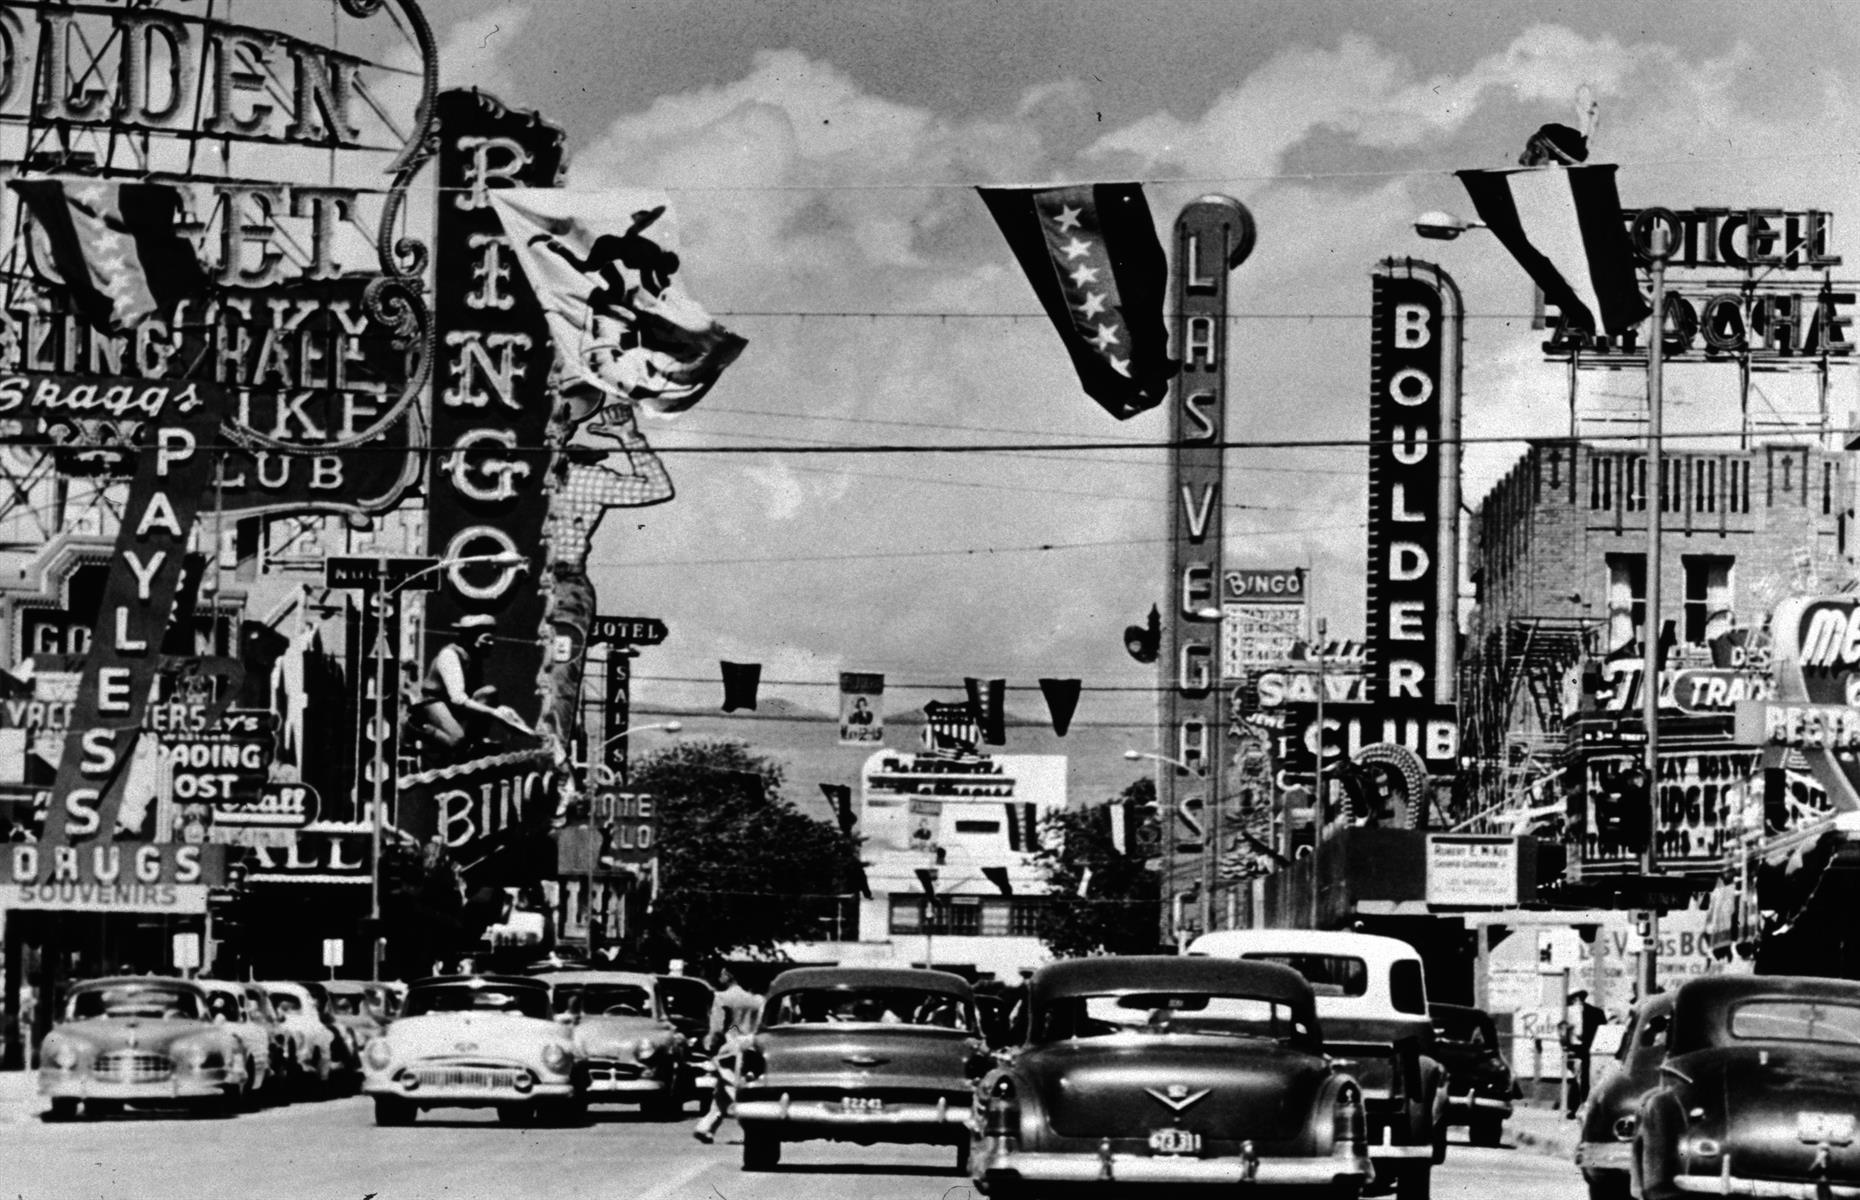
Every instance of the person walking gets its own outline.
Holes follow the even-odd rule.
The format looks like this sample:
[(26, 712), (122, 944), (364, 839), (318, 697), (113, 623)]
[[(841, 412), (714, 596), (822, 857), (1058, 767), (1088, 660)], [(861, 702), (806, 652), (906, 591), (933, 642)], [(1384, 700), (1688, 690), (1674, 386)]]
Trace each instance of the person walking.
[(763, 998), (742, 986), (729, 968), (719, 972), (718, 991), (713, 1004), (709, 1039), (714, 1065), (713, 1100), (708, 1110), (700, 1116), (692, 1136), (699, 1142), (711, 1144), (723, 1119), (731, 1114), (739, 1076), (742, 1048), (758, 1029)]

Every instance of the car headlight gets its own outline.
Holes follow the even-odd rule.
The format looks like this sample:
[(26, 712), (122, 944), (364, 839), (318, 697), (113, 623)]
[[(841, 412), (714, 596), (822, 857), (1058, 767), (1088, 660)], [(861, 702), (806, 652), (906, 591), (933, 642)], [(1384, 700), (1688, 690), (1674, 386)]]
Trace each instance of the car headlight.
[(634, 1055), (636, 1059), (643, 1062), (660, 1054), (663, 1048), (655, 1040), (648, 1038), (641, 1038), (634, 1047)]
[(41, 1050), (41, 1059), (58, 1070), (69, 1071), (77, 1067), (80, 1057), (77, 1047), (70, 1042), (48, 1038)]
[(198, 1071), (211, 1065), (217, 1065), (218, 1055), (208, 1046), (196, 1043), (185, 1045), (177, 1049), (174, 1056), (178, 1066), (185, 1070)]
[(378, 1070), (385, 1069), (392, 1060), (392, 1051), (384, 1038), (370, 1041), (365, 1051), (364, 1056), (368, 1065), (372, 1068)]
[(572, 1060), (570, 1053), (559, 1044), (551, 1043), (545, 1045), (541, 1053), (541, 1061), (546, 1069), (557, 1074), (568, 1073)]

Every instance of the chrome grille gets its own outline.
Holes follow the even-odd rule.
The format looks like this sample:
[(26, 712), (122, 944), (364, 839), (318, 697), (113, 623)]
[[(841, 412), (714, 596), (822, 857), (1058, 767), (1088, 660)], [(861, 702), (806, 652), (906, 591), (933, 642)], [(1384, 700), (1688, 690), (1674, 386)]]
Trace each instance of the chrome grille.
[(614, 1082), (635, 1080), (641, 1078), (644, 1073), (639, 1063), (617, 1059), (593, 1059), (588, 1062), (589, 1079), (595, 1082)]
[(97, 1076), (124, 1082), (141, 1082), (167, 1079), (173, 1075), (173, 1063), (167, 1056), (155, 1053), (125, 1050), (102, 1053), (96, 1058), (93, 1070)]
[(445, 1087), (479, 1089), (499, 1089), (514, 1088), (518, 1080), (527, 1076), (527, 1072), (515, 1070), (462, 1067), (421, 1067), (410, 1071), (411, 1076), (423, 1087)]

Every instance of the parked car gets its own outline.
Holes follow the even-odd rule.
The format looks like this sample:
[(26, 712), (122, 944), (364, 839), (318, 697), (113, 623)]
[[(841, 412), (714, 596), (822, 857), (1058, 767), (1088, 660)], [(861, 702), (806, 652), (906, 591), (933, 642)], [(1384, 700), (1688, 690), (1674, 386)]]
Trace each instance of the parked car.
[(261, 981), (274, 1010), (288, 1031), (295, 1053), (287, 1068), (298, 1091), (328, 1092), (334, 1076), (338, 1073), (339, 1051), (336, 1045), (341, 1036), (324, 1018), (315, 995), (300, 983), (281, 981)]
[(1434, 1033), (1433, 1055), (1445, 1069), (1447, 1081), (1445, 1125), (1466, 1127), (1472, 1145), (1491, 1147), (1500, 1146), (1504, 1122), (1512, 1115), (1514, 1102), (1523, 1092), (1500, 1050), (1497, 1028), (1491, 1016), (1480, 1008), (1447, 1004), (1429, 1004)]
[(325, 995), (327, 1012), (338, 1028), (344, 1031), (359, 1061), (359, 1057), (369, 1043), (383, 1031), (391, 1017), (384, 1012), (386, 996), (376, 985), (354, 980), (330, 980), (320, 984)]
[(778, 1164), (783, 1142), (824, 1139), (868, 1145), (880, 1143), (940, 1144), (956, 1148), (959, 1168), (966, 1171), (970, 1152), (969, 1120), (974, 1082), (993, 1064), (977, 1028), (971, 988), (961, 976), (928, 970), (842, 967), (782, 971), (770, 986), (758, 1031), (742, 1052), (741, 1073), (734, 1110), (742, 1130), (744, 1169), (762, 1171)]
[(63, 1120), (77, 1116), (81, 1102), (85, 1115), (94, 1117), (115, 1114), (126, 1104), (188, 1103), (217, 1109), (237, 1107), (250, 1096), (259, 1067), (234, 1030), (214, 1022), (208, 992), (197, 982), (165, 977), (114, 977), (80, 983), (70, 991), (59, 1020), (40, 1045), (39, 1093), (49, 1099), (48, 1119)]
[(366, 1049), (363, 1091), (374, 1099), (376, 1125), (413, 1124), (419, 1111), (440, 1107), (494, 1107), (504, 1123), (526, 1124), (543, 1115), (567, 1122), (585, 1118), (587, 1100), (585, 1071), (577, 1058), (571, 1032), (554, 1019), (548, 985), (534, 978), (490, 975), (432, 977), (410, 985), (402, 1014)]
[(329, 1085), (339, 1088), (346, 1088), (359, 1085), (361, 1067), (359, 1035), (354, 1027), (338, 1019), (329, 981), (301, 980), (297, 984), (314, 999), (317, 1019), (331, 1035), (330, 1068)]
[(1433, 1036), (1422, 963), (1416, 950), (1398, 939), (1355, 932), (1253, 929), (1218, 931), (1195, 939), (1188, 953), (1274, 963), (1296, 969), (1311, 985), (1327, 1051), (1337, 1066), (1357, 1079), (1362, 1088), (1372, 1159), (1378, 1168), (1372, 1191), (1395, 1191), (1401, 1200), (1425, 1200), (1431, 1190), (1431, 1165), (1444, 1160), (1446, 1149), (1446, 1072), (1431, 1052)]
[(1628, 1200), (1632, 1142), (1637, 1123), (1641, 1099), (1659, 1084), (1674, 994), (1661, 992), (1641, 1002), (1633, 1012), (1612, 1059), (1612, 1069), (1597, 1081), (1581, 1112), (1580, 1139), (1574, 1156), (1593, 1200)]
[(1354, 1196), (1372, 1178), (1361, 1086), (1327, 1059), (1311, 987), (1296, 971), (1274, 964), (1204, 958), (1110, 957), (1057, 962), (1039, 969), (1030, 983), (1026, 1042), (983, 1079), (977, 1093), (971, 1170), (977, 1190), (994, 1197), (1018, 1196), (1053, 1185), (1149, 1187), (1198, 1184), (1229, 1192), (1298, 1190), (1327, 1197)]
[(562, 970), (534, 976), (550, 986), (555, 1015), (572, 1029), (576, 1049), (586, 1066), (590, 1102), (637, 1102), (643, 1115), (656, 1119), (675, 1119), (695, 1090), (697, 1074), (693, 1063), (702, 1053), (702, 1037), (708, 1030), (711, 989), (701, 981), (642, 973), (598, 970)]
[(1722, 975), (1695, 978), (1680, 987), (1674, 997), (1658, 1085), (1641, 1099), (1630, 1167), (1633, 1191), (1644, 1200), (1670, 1200), (1688, 1193), (1796, 1198), (1860, 1195), (1860, 1058), (1860, 982), (1825, 978)]
[(240, 983), (217, 980), (196, 980), (207, 994), (209, 1015), (213, 1022), (231, 1031), (240, 1041), (244, 1052), (253, 1065), (249, 1099), (254, 1099), (272, 1089), (276, 1061), (274, 1042), (277, 1031), (276, 1023), (254, 1008), (246, 986)]

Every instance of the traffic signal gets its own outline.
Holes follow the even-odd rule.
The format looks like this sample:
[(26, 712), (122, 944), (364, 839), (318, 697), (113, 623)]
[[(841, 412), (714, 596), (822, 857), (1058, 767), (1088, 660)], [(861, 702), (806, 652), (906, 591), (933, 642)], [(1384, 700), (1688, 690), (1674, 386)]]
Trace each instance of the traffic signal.
[(1594, 799), (1596, 814), (1596, 832), (1605, 853), (1611, 848), (1636, 856), (1645, 852), (1648, 847), (1652, 824), (1650, 809), (1651, 797), (1648, 774), (1643, 766), (1635, 766), (1615, 776)]

